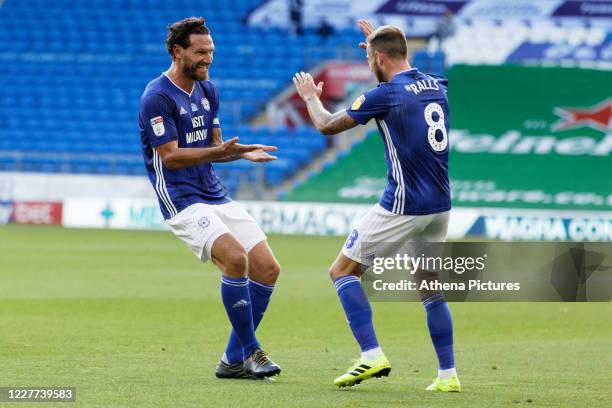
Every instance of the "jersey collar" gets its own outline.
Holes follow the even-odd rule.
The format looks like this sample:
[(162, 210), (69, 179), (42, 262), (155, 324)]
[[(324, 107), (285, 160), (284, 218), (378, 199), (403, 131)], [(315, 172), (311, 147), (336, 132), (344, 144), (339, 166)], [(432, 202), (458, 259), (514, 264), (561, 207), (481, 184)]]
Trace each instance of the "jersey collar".
[(192, 94), (195, 87), (195, 80), (190, 93), (188, 93), (183, 89), (173, 82), (171, 78), (167, 75), (167, 71), (166, 70), (163, 74), (174, 86), (182, 92), (191, 97)]
[(394, 75), (394, 78), (398, 76), (399, 75), (406, 73), (416, 72), (418, 68), (414, 67), (407, 70), (401, 71), (399, 72)]

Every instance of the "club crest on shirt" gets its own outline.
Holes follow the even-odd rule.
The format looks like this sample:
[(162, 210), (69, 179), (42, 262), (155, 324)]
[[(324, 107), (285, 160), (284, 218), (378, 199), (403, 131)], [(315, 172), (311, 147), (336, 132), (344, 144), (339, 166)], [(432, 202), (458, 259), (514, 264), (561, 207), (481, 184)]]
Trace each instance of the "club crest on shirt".
[(210, 104), (207, 98), (202, 98), (201, 101), (203, 108), (207, 111), (211, 110), (210, 109)]
[(160, 137), (165, 134), (165, 130), (163, 122), (163, 118), (162, 116), (153, 117), (150, 121), (153, 131), (156, 136)]
[(360, 96), (352, 103), (351, 108), (353, 110), (358, 110), (361, 106), (365, 100), (365, 95), (361, 94), (363, 95)]
[(203, 229), (207, 228), (210, 224), (210, 220), (206, 217), (201, 217), (198, 221), (198, 225)]

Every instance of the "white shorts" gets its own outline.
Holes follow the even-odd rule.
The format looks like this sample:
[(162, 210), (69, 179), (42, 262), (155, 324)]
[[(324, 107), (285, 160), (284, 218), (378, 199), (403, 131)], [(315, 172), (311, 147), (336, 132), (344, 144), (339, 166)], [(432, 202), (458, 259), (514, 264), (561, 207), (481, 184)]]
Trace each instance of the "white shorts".
[(248, 252), (258, 243), (266, 239), (266, 236), (257, 223), (246, 210), (236, 202), (232, 201), (227, 203), (218, 205), (212, 205), (200, 203), (194, 204), (185, 209), (166, 221), (173, 233), (182, 240), (201, 261), (205, 262), (211, 258), (211, 252), (214, 241), (220, 236), (226, 233), (231, 233), (245, 249)]
[(374, 257), (388, 257), (400, 253), (419, 251), (422, 247), (416, 243), (435, 242), (444, 242), (446, 238), (450, 211), (426, 215), (418, 216), (395, 214), (385, 209), (377, 203), (365, 216), (354, 225), (352, 231), (349, 235), (342, 250), (343, 255), (363, 265), (370, 266)]

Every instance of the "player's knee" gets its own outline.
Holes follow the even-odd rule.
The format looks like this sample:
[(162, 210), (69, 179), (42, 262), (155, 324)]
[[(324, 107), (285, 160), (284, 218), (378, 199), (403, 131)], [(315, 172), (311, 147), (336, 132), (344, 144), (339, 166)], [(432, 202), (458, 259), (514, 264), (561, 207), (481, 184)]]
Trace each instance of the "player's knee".
[(339, 278), (345, 276), (350, 275), (350, 271), (348, 271), (344, 268), (341, 267), (336, 264), (338, 263), (334, 263), (330, 268), (329, 271), (329, 275), (331, 280), (334, 281)]
[(340, 257), (333, 263), (329, 270), (329, 275), (332, 281), (334, 281), (338, 278), (351, 275), (359, 277), (362, 275), (362, 270), (360, 264), (343, 257)]
[(269, 265), (266, 272), (267, 277), (272, 281), (275, 282), (280, 274), (281, 270), (280, 264), (275, 260), (273, 260)]
[(223, 268), (225, 274), (231, 277), (243, 277), (247, 276), (247, 272), (248, 260), (246, 252), (242, 251), (237, 251), (226, 257), (223, 263)]
[(273, 285), (277, 280), (281, 270), (279, 263), (275, 260), (271, 259), (263, 265), (257, 272), (257, 278), (263, 283), (269, 285)]

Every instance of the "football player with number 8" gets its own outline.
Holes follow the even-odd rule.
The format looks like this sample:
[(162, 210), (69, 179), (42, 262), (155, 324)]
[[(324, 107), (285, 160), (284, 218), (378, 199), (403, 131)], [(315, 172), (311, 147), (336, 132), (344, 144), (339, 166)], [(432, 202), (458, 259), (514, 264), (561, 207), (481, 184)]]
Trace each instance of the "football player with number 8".
[[(366, 50), (369, 65), (380, 84), (355, 100), (350, 108), (331, 114), (322, 104), (320, 99), (323, 89), (323, 82), (316, 84), (310, 74), (302, 72), (296, 74), (293, 79), (298, 93), (305, 103), (313, 123), (323, 134), (333, 135), (375, 119), (385, 146), (385, 158), (388, 171), (388, 184), (380, 201), (355, 225), (342, 250), (330, 268), (330, 274), (354, 336), (361, 348), (361, 358), (334, 382), (339, 387), (352, 386), (372, 377), (387, 376), (392, 369), (379, 344), (373, 327), (371, 306), (361, 285), (360, 278), (365, 268), (371, 265), (373, 256), (379, 257), (392, 256), (397, 247), (389, 243), (426, 242), (445, 242), (451, 205), (448, 172), (448, 116), (447, 79), (441, 76), (424, 74), (408, 64), (406, 38), (402, 30), (393, 26), (383, 26), (376, 29), (367, 21), (359, 20), (359, 26), (367, 39), (359, 45)], [(439, 363), (438, 376), (426, 390), (448, 392), (460, 392), (461, 388), (455, 369), (454, 359), (452, 318), (443, 293), (423, 290), (419, 292), (426, 311), (427, 323)], [(414, 275), (417, 282), (436, 279), (435, 271), (418, 271)]]

